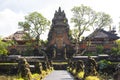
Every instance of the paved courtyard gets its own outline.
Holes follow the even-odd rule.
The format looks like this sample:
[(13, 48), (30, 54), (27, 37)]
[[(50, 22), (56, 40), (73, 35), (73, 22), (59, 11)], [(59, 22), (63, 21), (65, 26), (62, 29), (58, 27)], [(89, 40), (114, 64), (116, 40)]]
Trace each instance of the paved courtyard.
[(65, 70), (54, 70), (52, 73), (47, 76), (44, 80), (74, 80), (73, 76), (71, 75), (70, 74), (70, 73)]

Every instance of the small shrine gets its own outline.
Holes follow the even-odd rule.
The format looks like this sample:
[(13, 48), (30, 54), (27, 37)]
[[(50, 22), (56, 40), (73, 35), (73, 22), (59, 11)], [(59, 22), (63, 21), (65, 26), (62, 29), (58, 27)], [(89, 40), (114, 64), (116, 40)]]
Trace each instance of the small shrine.
[[(26, 32), (24, 31), (16, 31), (16, 32), (12, 34), (7, 37), (4, 37), (3, 40), (4, 42), (13, 41), (13, 44), (10, 46), (8, 48), (10, 54), (18, 54), (24, 52), (28, 46), (25, 44), (28, 42), (30, 42), (30, 40), (25, 38), (25, 36)], [(32, 39), (32, 43), (33, 42), (36, 40)]]
[(18, 31), (13, 34), (7, 37), (3, 38), (3, 41), (7, 41), (12, 40), (16, 42), (16, 44), (20, 45), (24, 45), (28, 40), (24, 39), (25, 33), (24, 31)]
[(66, 58), (71, 56), (72, 55), (70, 51), (73, 50), (69, 48), (73, 47), (71, 45), (69, 33), (69, 28), (68, 21), (64, 12), (64, 9), (62, 12), (60, 6), (58, 10), (59, 11), (55, 11), (54, 18), (52, 19), (52, 23), (48, 36), (48, 44), (47, 49), (49, 50), (47, 50), (49, 54), (47, 55), (51, 58), (52, 58), (56, 59), (54, 58), (59, 59), (66, 59)]
[[(87, 51), (92, 52), (96, 52), (97, 50), (97, 46), (102, 46), (104, 50), (104, 52), (109, 52), (110, 51), (112, 47), (117, 47), (117, 43), (116, 45), (115, 41), (120, 38), (117, 36), (118, 35), (114, 33), (116, 32), (114, 28), (112, 29), (114, 30), (106, 31), (103, 29), (97, 29), (91, 34), (84, 39), (80, 44), (80, 50), (85, 50), (83, 49), (87, 48)], [(90, 46), (89, 47), (89, 48), (86, 47)]]

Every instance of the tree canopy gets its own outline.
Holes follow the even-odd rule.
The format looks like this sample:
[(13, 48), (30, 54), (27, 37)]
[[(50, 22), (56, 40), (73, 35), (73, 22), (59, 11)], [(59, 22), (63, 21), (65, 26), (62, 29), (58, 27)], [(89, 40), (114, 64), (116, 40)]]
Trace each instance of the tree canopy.
[(25, 21), (23, 22), (19, 22), (18, 25), (22, 27), (21, 28), (25, 31), (26, 31), (26, 36), (28, 39), (35, 38), (38, 45), (39, 43), (41, 33), (42, 34), (47, 30), (50, 23), (50, 21), (46, 19), (43, 15), (37, 12), (33, 12), (29, 14), (30, 15), (25, 16)]
[[(72, 13), (73, 11), (73, 17), (72, 15), (71, 21), (74, 25), (74, 29), (72, 31), (72, 36), (74, 37), (76, 41), (75, 42), (76, 44), (76, 49), (78, 49), (77, 47), (78, 47), (80, 40), (83, 36), (81, 36), (85, 33), (83, 32), (90, 31), (92, 29), (94, 30), (103, 28), (110, 25), (112, 23), (112, 19), (109, 14), (107, 14), (103, 12), (97, 12), (92, 9), (91, 8), (87, 6), (82, 5), (80, 6), (76, 6), (71, 9)], [(78, 51), (79, 50), (76, 50), (76, 54)]]
[(76, 30), (74, 30), (76, 34), (76, 32), (78, 32), (77, 39), (78, 41), (80, 37), (84, 32), (85, 31), (89, 30), (89, 28), (92, 24), (93, 26), (93, 22), (94, 23), (96, 19), (96, 15), (95, 11), (93, 11), (90, 7), (82, 5), (80, 6), (75, 6), (74, 9), (73, 7), (71, 11), (73, 12), (73, 17), (71, 18), (71, 22), (74, 23), (74, 26)]
[[(91, 8), (87, 6), (81, 5), (82, 6), (77, 6), (73, 7), (71, 11), (73, 12), (73, 15), (71, 19), (71, 22), (74, 24), (75, 30), (73, 30), (73, 34), (75, 34), (77, 38), (77, 40), (78, 42), (81, 36), (85, 31), (89, 31), (91, 29), (96, 30), (94, 29), (99, 29), (107, 26), (111, 24), (112, 23), (112, 19), (111, 19), (110, 15), (103, 12), (97, 12), (92, 9)], [(75, 33), (78, 32), (77, 34)]]

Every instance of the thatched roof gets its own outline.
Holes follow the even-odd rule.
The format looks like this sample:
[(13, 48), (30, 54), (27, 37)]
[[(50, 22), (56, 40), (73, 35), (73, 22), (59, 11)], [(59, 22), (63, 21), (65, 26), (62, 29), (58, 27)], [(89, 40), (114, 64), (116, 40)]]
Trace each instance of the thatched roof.
[(96, 29), (93, 33), (88, 36), (87, 38), (92, 38), (93, 39), (97, 38), (97, 39), (101, 38), (105, 38), (115, 40), (119, 39), (120, 37), (116, 36), (118, 35), (112, 32), (114, 31), (106, 31), (102, 29)]
[(25, 32), (23, 31), (18, 31), (13, 34), (7, 37), (3, 38), (3, 40), (12, 40), (21, 41), (25, 39), (23, 37), (25, 36)]

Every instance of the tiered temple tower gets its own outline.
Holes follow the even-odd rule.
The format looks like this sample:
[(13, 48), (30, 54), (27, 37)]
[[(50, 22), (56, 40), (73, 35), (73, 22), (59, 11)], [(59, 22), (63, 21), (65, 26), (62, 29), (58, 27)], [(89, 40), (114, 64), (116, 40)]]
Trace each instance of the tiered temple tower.
[(52, 19), (52, 23), (51, 28), (48, 35), (48, 46), (47, 50), (48, 48), (47, 52), (48, 50), (48, 55), (50, 58), (54, 58), (55, 60), (55, 58), (58, 59), (65, 59), (71, 56), (73, 54), (69, 53), (68, 52), (70, 51), (71, 45), (69, 33), (69, 28), (68, 21), (64, 12), (64, 9), (62, 12), (60, 6), (58, 10), (59, 11), (55, 11), (54, 18)]

